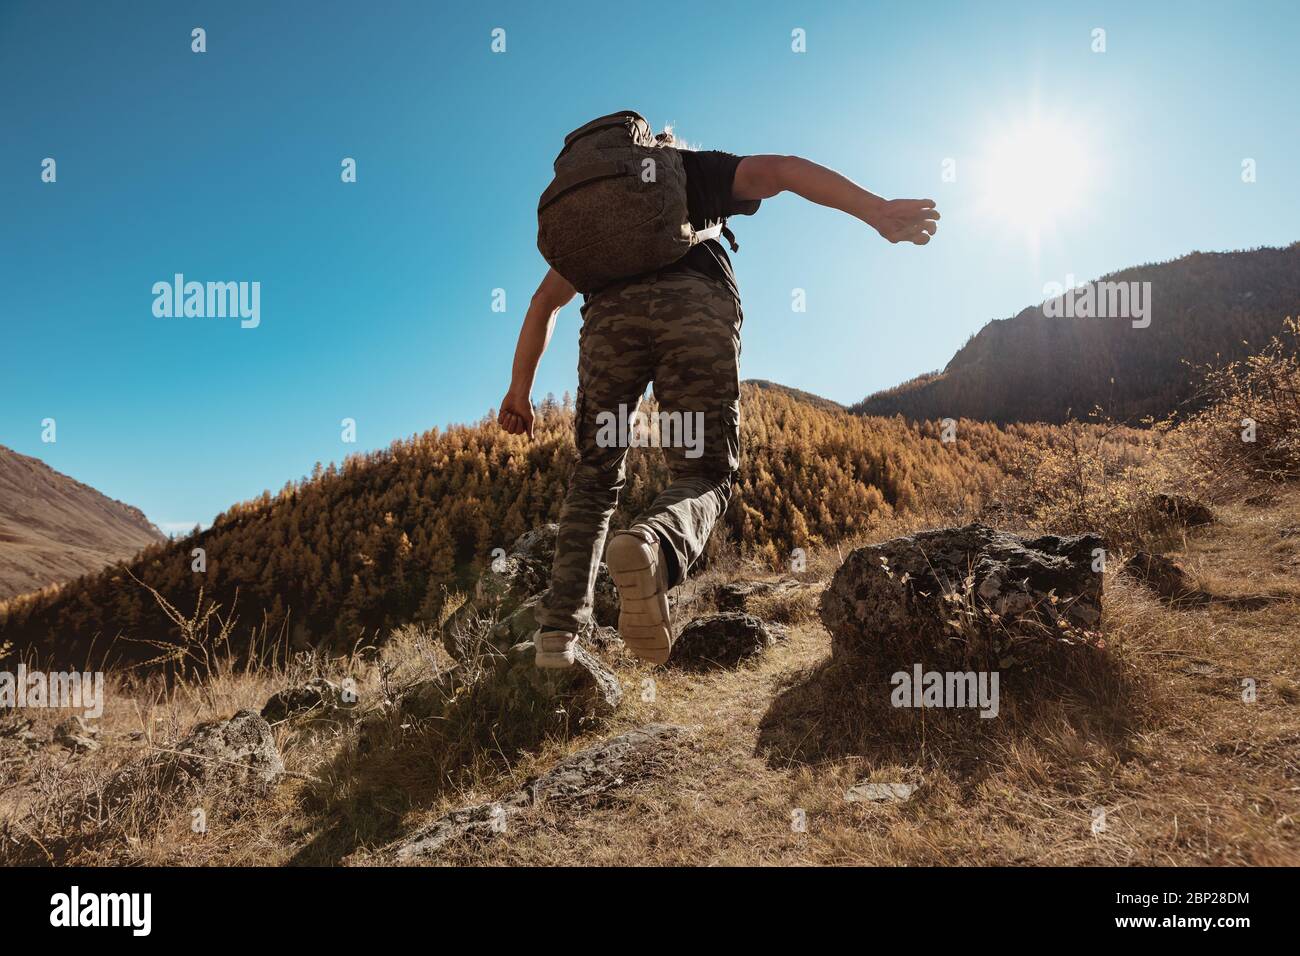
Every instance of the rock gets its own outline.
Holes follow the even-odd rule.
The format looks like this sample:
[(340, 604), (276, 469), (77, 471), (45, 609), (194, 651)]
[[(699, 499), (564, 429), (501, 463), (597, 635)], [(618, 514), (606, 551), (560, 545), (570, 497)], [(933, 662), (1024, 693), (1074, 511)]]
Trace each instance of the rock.
[(284, 764), (267, 721), (251, 710), (241, 710), (228, 719), (207, 722), (199, 725), (176, 747), (181, 770), (202, 781), (219, 780), (252, 790), (265, 791), (275, 784), (284, 770)]
[(267, 700), (260, 715), (269, 722), (274, 723), (309, 713), (317, 717), (349, 711), (355, 706), (355, 698), (345, 694), (341, 686), (321, 677), (316, 677), (300, 685), (280, 691)]
[(690, 622), (681, 632), (674, 644), (668, 663), (683, 666), (733, 666), (760, 653), (789, 635), (784, 627), (763, 621), (752, 615), (740, 612), (730, 611), (701, 616)]
[(603, 720), (613, 714), (622, 702), (623, 690), (618, 678), (589, 651), (580, 645), (575, 648), (575, 665), (561, 669), (540, 669), (534, 665), (534, 644), (522, 641), (494, 660), (492, 670), (482, 678), (482, 687), (475, 689), (496, 707), (503, 720), (525, 720), (532, 714), (564, 710), (572, 724)]
[(56, 726), (53, 735), (53, 741), (77, 753), (93, 751), (100, 748), (98, 741), (94, 739), (99, 734), (99, 728), (88, 726), (81, 716), (75, 715), (66, 719)]
[(977, 523), (903, 537), (854, 550), (837, 570), (820, 603), (820, 615), (831, 636), (835, 655), (883, 655), (895, 663), (924, 662), (963, 671), (972, 661), (991, 667), (1008, 666), (1063, 647), (1093, 642), (1101, 621), (1102, 574), (1092, 569), (1102, 542), (1097, 535), (1022, 537)]
[(686, 736), (685, 728), (669, 725), (651, 724), (589, 747), (559, 762), (550, 770), (496, 801), (456, 810), (389, 845), (382, 855), (399, 862), (412, 862), (435, 857), (438, 851), (453, 841), (472, 835), (487, 839), (509, 830), (512, 817), (530, 806), (572, 807), (594, 803), (609, 792), (636, 782), (656, 772), (664, 756)]
[(636, 780), (649, 776), (656, 769), (655, 760), (687, 735), (686, 729), (676, 725), (649, 724), (586, 748), (566, 758), (522, 788), (531, 795), (531, 803), (568, 805), (592, 800)]
[(261, 796), (269, 792), (285, 769), (268, 722), (252, 710), (241, 710), (228, 719), (210, 721), (200, 724), (174, 748), (161, 749), (122, 769), (112, 776), (101, 792), (101, 805), (111, 807), (119, 801), (139, 795), (148, 800), (153, 790), (221, 790)]
[(1122, 574), (1133, 578), (1154, 591), (1169, 602), (1188, 604), (1205, 604), (1211, 601), (1211, 596), (1196, 586), (1181, 566), (1166, 556), (1139, 550), (1126, 561), (1121, 570)]
[[(481, 646), (485, 630), (491, 630), (490, 642), (502, 650), (530, 637), (536, 626), (535, 613), (549, 582), (559, 525), (552, 523), (526, 532), (518, 538), (505, 555), (497, 558), (478, 577), (471, 598), (448, 619), (442, 630), (443, 645), (455, 660), (467, 660), (486, 649)], [(615, 626), (618, 614), (617, 590), (603, 562), (599, 567), (593, 598), (592, 626)]]
[(1274, 493), (1265, 491), (1245, 498), (1242, 503), (1249, 507), (1260, 508), (1272, 507), (1277, 504), (1279, 499)]
[(540, 609), (543, 596), (539, 594), (529, 598), (491, 629), (491, 639), (494, 646), (503, 650), (522, 642), (530, 640), (538, 627), (537, 614)]
[(1153, 509), (1178, 524), (1189, 527), (1208, 525), (1216, 521), (1214, 514), (1206, 505), (1188, 496), (1162, 493), (1153, 496), (1151, 502)]
[(510, 553), (534, 564), (543, 566), (545, 574), (549, 575), (550, 566), (553, 561), (559, 529), (558, 523), (548, 523), (521, 534), (512, 546)]
[(875, 783), (863, 782), (852, 787), (845, 793), (845, 801), (853, 802), (901, 803), (909, 801), (916, 789), (914, 785), (905, 783)]
[[(442, 848), (452, 842), (472, 835), (485, 839), (508, 830), (508, 817), (527, 806), (499, 801), (455, 810), (389, 847), (384, 854), (399, 862), (411, 862), (434, 856)], [(509, 799), (522, 800), (526, 795), (517, 790)]]

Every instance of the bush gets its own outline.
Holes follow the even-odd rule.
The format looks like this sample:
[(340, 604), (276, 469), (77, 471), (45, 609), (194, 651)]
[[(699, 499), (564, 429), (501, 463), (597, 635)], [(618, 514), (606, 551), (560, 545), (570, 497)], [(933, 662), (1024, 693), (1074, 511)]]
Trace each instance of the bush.
[(1283, 334), (1256, 355), (1220, 366), (1205, 368), (1199, 398), (1206, 408), (1181, 423), (1170, 421), (1161, 424), (1174, 434), (1189, 461), (1207, 485), (1235, 487), (1246, 481), (1288, 482), (1300, 478), (1300, 357), (1300, 323), (1288, 316)]

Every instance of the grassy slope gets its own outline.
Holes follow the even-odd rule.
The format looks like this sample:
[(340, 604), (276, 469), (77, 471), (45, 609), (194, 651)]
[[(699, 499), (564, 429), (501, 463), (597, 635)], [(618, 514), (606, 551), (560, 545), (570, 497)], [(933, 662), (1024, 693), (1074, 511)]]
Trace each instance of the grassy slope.
[(52, 469), (40, 461), (0, 445), (0, 601), (99, 570), (114, 562), (133, 556), (143, 548), (164, 538), (138, 509), (109, 498), (94, 489)]
[[(791, 640), (752, 666), (704, 675), (654, 670), (629, 662), (619, 667), (628, 702), (605, 736), (653, 719), (695, 727), (693, 740), (670, 773), (583, 814), (534, 810), (494, 844), (462, 846), (447, 854), (447, 862), (537, 864), (1300, 864), (1300, 789), (1296, 785), (1300, 732), (1300, 585), (1300, 537), (1282, 537), (1278, 529), (1300, 525), (1300, 491), (1291, 490), (1271, 509), (1224, 506), (1222, 525), (1197, 533), (1172, 549), (1208, 588), (1227, 594), (1270, 592), (1285, 599), (1261, 610), (1167, 608), (1110, 570), (1106, 582), (1106, 636), (1127, 682), (1018, 703), (1012, 687), (1003, 685), (1001, 718), (983, 722), (972, 713), (895, 711), (861, 690), (864, 678), (829, 665), (829, 638), (805, 605), (787, 608), (797, 620)], [(418, 728), (404, 730), (391, 746), (363, 758), (343, 754), (344, 728), (293, 732), (276, 729), (293, 777), (273, 798), (236, 819), (213, 813), (206, 836), (190, 833), (188, 812), (153, 822), (118, 821), (118, 839), (93, 841), (75, 854), (75, 862), (218, 863), (367, 863), (383, 841), (459, 805), (493, 798), (598, 735), (548, 740), (530, 754), (490, 750), (456, 779), (435, 779)], [(131, 731), (147, 731), (158, 743), (176, 738), (194, 721), (259, 705), (287, 676), (265, 672), (181, 688), (173, 695), (113, 695), (104, 722), (105, 750), (70, 762), (58, 747), (44, 750), (15, 781), (0, 788), (0, 819), (42, 807), (41, 832), (59, 828), (54, 797), (87, 786), (106, 768), (135, 755), (146, 745), (129, 739)], [(886, 806), (844, 802), (843, 791), (862, 779), (923, 784), (909, 804)], [(383, 651), (399, 673), (427, 667), (428, 639), (409, 632)], [(837, 561), (834, 554), (818, 556), (808, 576), (825, 580)], [(652, 672), (658, 685), (655, 702), (643, 702), (635, 691)], [(376, 667), (362, 669), (362, 699), (379, 684)], [(1240, 679), (1258, 681), (1258, 702), (1241, 701)], [(793, 808), (806, 810), (807, 833), (791, 832)], [(1093, 809), (1105, 808), (1107, 828), (1092, 834)]]

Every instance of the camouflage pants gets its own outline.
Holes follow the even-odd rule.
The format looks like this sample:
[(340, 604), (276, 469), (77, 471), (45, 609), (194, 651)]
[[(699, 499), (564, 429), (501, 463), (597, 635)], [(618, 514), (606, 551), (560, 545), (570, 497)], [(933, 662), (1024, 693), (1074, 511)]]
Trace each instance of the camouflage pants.
[(583, 308), (576, 407), (576, 442), (579, 456), (562, 509), (551, 586), (537, 619), (545, 627), (575, 631), (590, 618), (593, 588), (611, 518), (625, 480), (628, 429), (624, 428), (652, 380), (658, 407), (658, 441), (668, 461), (673, 480), (635, 522), (654, 528), (663, 542), (679, 584), (702, 551), (714, 525), (726, 509), (739, 460), (739, 361), (742, 314), (738, 301), (722, 284), (695, 273), (674, 272), (638, 280), (593, 294)]

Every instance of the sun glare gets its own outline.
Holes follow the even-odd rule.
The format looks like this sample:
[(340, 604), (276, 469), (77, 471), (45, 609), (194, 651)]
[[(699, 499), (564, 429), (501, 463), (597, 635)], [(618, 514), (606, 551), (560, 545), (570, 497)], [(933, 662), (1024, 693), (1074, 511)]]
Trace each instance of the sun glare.
[(982, 181), (981, 204), (989, 217), (1035, 241), (1041, 234), (1058, 229), (1082, 211), (1092, 178), (1092, 165), (1085, 151), (1085, 141), (1065, 124), (1043, 119), (1035, 119), (1001, 131), (993, 137), (985, 150), (981, 165)]

